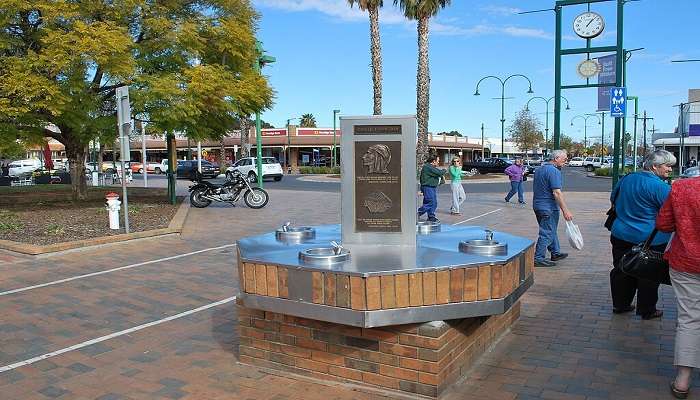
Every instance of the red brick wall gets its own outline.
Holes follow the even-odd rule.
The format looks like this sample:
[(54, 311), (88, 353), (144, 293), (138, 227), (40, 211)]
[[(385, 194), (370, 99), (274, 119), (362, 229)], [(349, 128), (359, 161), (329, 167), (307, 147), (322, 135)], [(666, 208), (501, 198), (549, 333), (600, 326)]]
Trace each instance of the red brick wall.
[(366, 329), (295, 317), (238, 307), (240, 343), (240, 362), (328, 380), (338, 380), (433, 397), (437, 397), (469, 369), (475, 360), (519, 317), (521, 303), (517, 303), (503, 315), (430, 323)]

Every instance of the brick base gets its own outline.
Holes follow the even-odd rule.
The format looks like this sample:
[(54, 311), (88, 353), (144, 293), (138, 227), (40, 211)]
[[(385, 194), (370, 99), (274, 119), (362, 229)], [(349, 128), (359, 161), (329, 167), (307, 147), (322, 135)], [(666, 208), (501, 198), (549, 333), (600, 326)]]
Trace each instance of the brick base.
[(520, 302), (516, 302), (504, 315), (366, 329), (238, 307), (240, 343), (240, 359), (242, 363), (309, 376), (319, 379), (348, 382), (436, 398), (470, 368), (475, 360), (516, 321), (520, 313)]

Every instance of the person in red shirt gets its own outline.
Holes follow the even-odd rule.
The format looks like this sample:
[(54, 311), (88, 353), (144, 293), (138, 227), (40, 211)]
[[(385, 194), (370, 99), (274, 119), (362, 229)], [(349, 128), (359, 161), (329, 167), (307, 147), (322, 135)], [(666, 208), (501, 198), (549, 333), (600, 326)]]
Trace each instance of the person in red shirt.
[(674, 364), (679, 368), (675, 380), (671, 382), (671, 390), (674, 397), (681, 399), (687, 398), (691, 375), (693, 368), (700, 368), (700, 297), (700, 177), (675, 181), (669, 196), (659, 212), (655, 227), (662, 232), (675, 232), (664, 257), (669, 262), (671, 280), (677, 301), (678, 315)]

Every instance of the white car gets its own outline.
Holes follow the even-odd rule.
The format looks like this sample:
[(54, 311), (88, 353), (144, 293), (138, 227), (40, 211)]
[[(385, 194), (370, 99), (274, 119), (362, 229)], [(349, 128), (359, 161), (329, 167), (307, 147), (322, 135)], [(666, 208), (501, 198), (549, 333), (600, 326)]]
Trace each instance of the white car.
[[(255, 156), (239, 159), (233, 166), (227, 168), (226, 173), (227, 178), (231, 178), (234, 170), (238, 170), (243, 176), (247, 176), (249, 180), (253, 181), (257, 179), (257, 165)], [(281, 166), (274, 157), (262, 157), (262, 168), (263, 178), (274, 178), (275, 181), (280, 181), (283, 176), (283, 171)]]
[(569, 161), (568, 165), (571, 167), (582, 167), (584, 162), (584, 159), (581, 157), (574, 157)]
[(43, 163), (38, 159), (26, 159), (22, 160), (18, 160), (14, 161), (9, 164), (9, 176), (15, 177), (19, 177), (30, 176), (34, 171), (43, 167)]
[(604, 160), (599, 157), (586, 157), (583, 162), (583, 166), (585, 167), (586, 171), (591, 172), (595, 170), (596, 168), (600, 168), (604, 162)]

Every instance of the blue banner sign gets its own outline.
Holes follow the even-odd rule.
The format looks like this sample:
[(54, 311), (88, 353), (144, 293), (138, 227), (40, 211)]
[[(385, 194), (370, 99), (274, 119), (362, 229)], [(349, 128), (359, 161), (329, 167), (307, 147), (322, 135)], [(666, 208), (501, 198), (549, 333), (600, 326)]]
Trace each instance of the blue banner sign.
[(614, 85), (616, 81), (616, 55), (614, 54), (601, 57), (597, 59), (601, 67), (598, 77), (598, 84), (609, 84), (611, 86), (600, 87), (598, 89), (598, 111), (609, 111), (610, 99), (610, 87)]
[(626, 115), (626, 106), (627, 102), (626, 89), (625, 87), (614, 87), (610, 89), (610, 113), (611, 117), (620, 118), (624, 118)]

